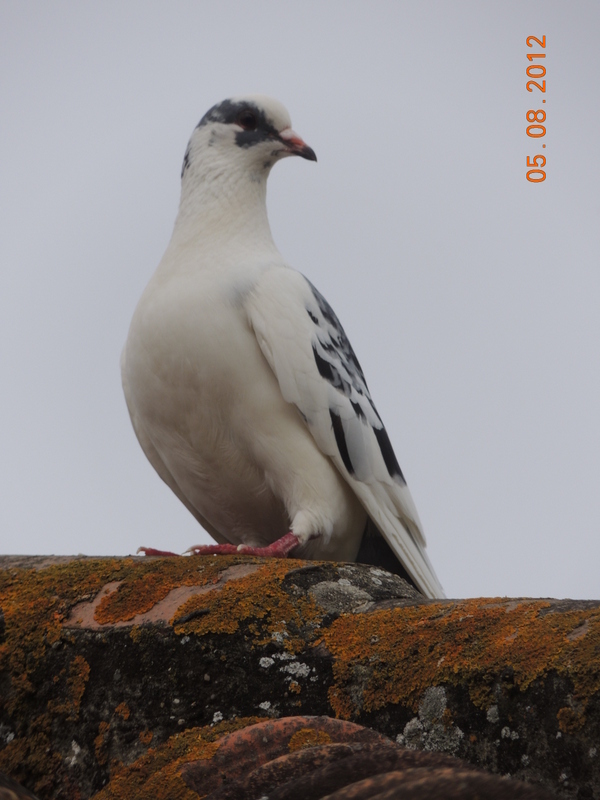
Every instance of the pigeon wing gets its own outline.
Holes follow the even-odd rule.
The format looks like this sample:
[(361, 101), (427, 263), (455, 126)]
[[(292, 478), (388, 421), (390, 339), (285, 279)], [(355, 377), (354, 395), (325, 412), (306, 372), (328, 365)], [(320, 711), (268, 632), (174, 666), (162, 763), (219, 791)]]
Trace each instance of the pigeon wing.
[(246, 298), (245, 307), (259, 345), (278, 381), (284, 399), (296, 406), (323, 454), (331, 458), (420, 590), (428, 597), (443, 597), (444, 593), (425, 552), (425, 539), (415, 506), (382, 421), (371, 398), (363, 372), (340, 322), (326, 300), (304, 276), (290, 268), (272, 268), (264, 271)]

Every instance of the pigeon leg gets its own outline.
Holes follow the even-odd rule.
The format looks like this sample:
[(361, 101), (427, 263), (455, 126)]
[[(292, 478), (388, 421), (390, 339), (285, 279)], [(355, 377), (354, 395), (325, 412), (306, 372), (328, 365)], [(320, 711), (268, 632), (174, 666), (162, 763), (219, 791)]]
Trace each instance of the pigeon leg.
[(284, 558), (300, 543), (298, 536), (291, 532), (289, 532), (282, 537), (266, 547), (255, 547), (244, 545), (200, 545), (189, 548), (188, 552), (194, 555), (225, 554), (237, 553), (235, 554), (251, 555), (263, 557)]

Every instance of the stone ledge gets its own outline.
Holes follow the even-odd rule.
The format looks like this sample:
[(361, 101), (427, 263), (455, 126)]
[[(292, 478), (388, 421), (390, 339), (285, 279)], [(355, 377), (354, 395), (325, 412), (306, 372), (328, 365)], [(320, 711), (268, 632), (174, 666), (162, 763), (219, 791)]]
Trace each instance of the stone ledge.
[(541, 599), (494, 599), (423, 601), (402, 579), (368, 566), (228, 556), (169, 559), (128, 558), (0, 557), (0, 729), (0, 769), (45, 799), (63, 796), (88, 798), (100, 791), (117, 771), (187, 730), (246, 717), (328, 715), (361, 723), (410, 747), (450, 753), (494, 772), (538, 783), (567, 798), (600, 798), (600, 602)]

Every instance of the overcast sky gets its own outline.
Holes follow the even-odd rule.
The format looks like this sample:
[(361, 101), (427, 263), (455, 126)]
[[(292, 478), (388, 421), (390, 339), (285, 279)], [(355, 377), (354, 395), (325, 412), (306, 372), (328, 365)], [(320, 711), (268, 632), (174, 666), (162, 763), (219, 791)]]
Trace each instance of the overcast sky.
[[(127, 554), (144, 545), (181, 550), (210, 539), (149, 466), (132, 432), (120, 386), (119, 357), (135, 305), (168, 243), (178, 203), (180, 165), (191, 130), (210, 105), (232, 95), (254, 91), (275, 96), (289, 109), (295, 130), (318, 152), (318, 164), (292, 158), (276, 166), (270, 179), (268, 201), (274, 238), (286, 259), (314, 282), (336, 310), (358, 355), (424, 523), (432, 562), (449, 596), (508, 595), (600, 598), (600, 104), (600, 3), (511, 0), (267, 2), (112, 0), (50, 3), (4, 0), (0, 3), (1, 403), (2, 434), (0, 552)], [(545, 52), (546, 93), (526, 91), (527, 53)], [(528, 108), (547, 112), (545, 138), (526, 136)], [(545, 155), (546, 182), (527, 182), (526, 156)], [(526, 47), (526, 37), (546, 35), (546, 49)]]

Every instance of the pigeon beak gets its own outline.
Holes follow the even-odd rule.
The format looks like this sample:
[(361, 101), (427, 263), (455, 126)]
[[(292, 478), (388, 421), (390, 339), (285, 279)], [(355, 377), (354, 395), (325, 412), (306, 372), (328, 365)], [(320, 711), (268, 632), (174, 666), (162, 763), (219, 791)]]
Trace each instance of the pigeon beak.
[(313, 149), (308, 146), (291, 128), (286, 128), (279, 133), (280, 138), (286, 146), (286, 150), (289, 154), (298, 155), (308, 160), (317, 161), (316, 155)]

